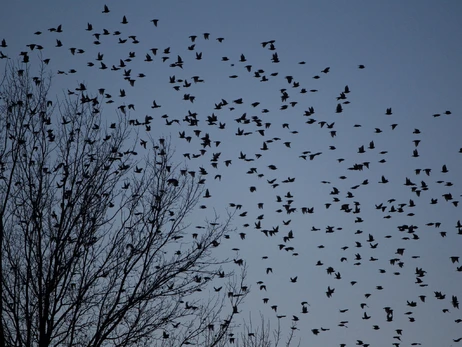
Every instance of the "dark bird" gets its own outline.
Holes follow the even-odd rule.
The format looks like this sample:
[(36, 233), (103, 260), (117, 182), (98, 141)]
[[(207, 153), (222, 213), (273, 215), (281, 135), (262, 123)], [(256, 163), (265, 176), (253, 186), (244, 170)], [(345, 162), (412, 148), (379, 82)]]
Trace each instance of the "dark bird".
[(328, 286), (328, 288), (326, 292), (327, 297), (330, 298), (331, 298), (333, 293), (334, 293), (335, 289), (336, 288), (330, 288), (330, 286)]
[(459, 304), (457, 296), (454, 296), (453, 294), (452, 299), (452, 304), (454, 308), (459, 309)]

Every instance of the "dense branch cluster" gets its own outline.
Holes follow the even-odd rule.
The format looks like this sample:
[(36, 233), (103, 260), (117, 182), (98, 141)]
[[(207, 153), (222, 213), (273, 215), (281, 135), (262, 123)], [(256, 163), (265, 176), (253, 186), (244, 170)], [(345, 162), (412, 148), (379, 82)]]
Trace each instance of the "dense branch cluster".
[[(0, 121), (0, 188), (1, 298), (0, 308), (2, 341), (9, 346), (37, 346), (64, 345), (73, 346), (140, 345), (155, 342), (160, 345), (175, 345), (206, 343), (211, 346), (223, 339), (246, 292), (243, 282), (245, 271), (237, 277), (225, 272), (226, 259), (216, 259), (212, 253), (225, 233), (230, 230), (230, 214), (223, 222), (216, 218), (191, 236), (187, 219), (203, 193), (201, 178), (185, 174), (186, 170), (172, 162), (173, 149), (167, 139), (153, 140), (153, 147), (143, 160), (126, 142), (131, 134), (127, 119), (119, 114), (116, 123), (105, 125), (98, 97), (90, 97), (84, 89), (72, 96), (66, 96), (56, 105), (47, 98), (51, 80), (42, 64), (38, 77), (32, 77), (28, 67), (23, 70), (12, 64), (7, 66), (0, 93), (2, 107)], [(195, 294), (209, 288), (214, 279), (227, 279), (231, 295), (215, 292), (207, 301)]]

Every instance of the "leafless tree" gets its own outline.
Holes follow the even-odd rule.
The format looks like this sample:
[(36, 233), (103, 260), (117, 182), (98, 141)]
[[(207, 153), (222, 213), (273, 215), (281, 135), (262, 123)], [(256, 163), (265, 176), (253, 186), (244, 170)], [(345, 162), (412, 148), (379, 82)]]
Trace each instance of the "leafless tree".
[(187, 169), (173, 163), (173, 149), (168, 139), (153, 141), (152, 148), (138, 149), (145, 154), (142, 160), (137, 150), (138, 141), (125, 113), (117, 112), (113, 121), (105, 121), (101, 111), (103, 96), (91, 97), (83, 84), (68, 92), (59, 103), (48, 100), (51, 80), (43, 64), (34, 78), (27, 63), (8, 63), (0, 87), (0, 346), (179, 346), (188, 345), (215, 346), (225, 339), (247, 291), (245, 284), (245, 263), (235, 275), (229, 269), (227, 259), (216, 259), (213, 250), (220, 245), (223, 235), (230, 230), (231, 213), (223, 220), (217, 217), (199, 229), (190, 230), (187, 219), (203, 194), (204, 178), (188, 173)]
[(276, 328), (272, 329), (271, 326), (270, 321), (260, 314), (260, 324), (254, 324), (251, 315), (248, 321), (243, 321), (242, 326), (238, 334), (231, 333), (227, 342), (226, 346), (245, 347), (274, 347), (283, 346), (287, 347), (294, 346), (300, 346), (300, 340), (297, 345), (295, 343), (297, 327), (295, 323), (290, 327), (290, 331), (287, 335), (284, 341), (280, 320), (278, 319)]

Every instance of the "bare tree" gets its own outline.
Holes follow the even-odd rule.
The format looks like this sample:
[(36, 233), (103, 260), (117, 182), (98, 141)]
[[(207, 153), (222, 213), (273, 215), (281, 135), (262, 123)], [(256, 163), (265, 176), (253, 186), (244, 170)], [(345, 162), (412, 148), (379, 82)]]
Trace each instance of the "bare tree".
[[(153, 148), (139, 149), (147, 153), (142, 160), (137, 152), (138, 140), (131, 127), (125, 113), (117, 112), (114, 120), (106, 123), (101, 113), (102, 96), (90, 97), (83, 83), (57, 103), (48, 100), (51, 79), (43, 65), (34, 78), (27, 63), (8, 63), (0, 88), (0, 346), (176, 346), (189, 345), (214, 346), (224, 340), (247, 290), (244, 284), (245, 263), (238, 274), (228, 273), (227, 259), (215, 259), (213, 250), (220, 245), (223, 235), (230, 230), (231, 213), (223, 220), (217, 217), (199, 229), (191, 230), (187, 220), (203, 193), (204, 179), (173, 163), (173, 149), (169, 140), (160, 139), (152, 143)], [(224, 290), (217, 287), (221, 279)], [(151, 121), (147, 116), (145, 125)]]
[[(289, 328), (291, 329), (284, 343), (282, 336), (282, 332), (280, 320), (277, 321), (277, 328), (272, 329), (269, 320), (266, 320), (264, 316), (260, 313), (260, 324), (254, 325), (251, 316), (248, 321), (243, 322), (243, 328), (241, 329), (239, 334), (231, 334), (228, 340), (228, 345), (233, 345), (236, 347), (274, 347), (283, 346), (287, 347), (294, 346), (295, 341), (295, 331), (298, 329), (295, 323)], [(299, 343), (295, 346), (300, 346), (300, 340)]]

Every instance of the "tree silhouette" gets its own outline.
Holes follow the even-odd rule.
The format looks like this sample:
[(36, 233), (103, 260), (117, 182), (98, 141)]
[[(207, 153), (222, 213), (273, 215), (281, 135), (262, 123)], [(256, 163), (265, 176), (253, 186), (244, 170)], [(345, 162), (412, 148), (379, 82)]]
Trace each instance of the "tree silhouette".
[[(214, 258), (214, 248), (218, 247), (224, 234), (230, 231), (231, 213), (223, 221), (218, 217), (192, 232), (187, 219), (203, 194), (203, 176), (189, 174), (187, 169), (173, 162), (173, 149), (168, 139), (151, 140), (152, 147), (142, 151), (147, 153), (143, 159), (135, 150), (139, 140), (133, 132), (125, 112), (118, 112), (115, 121), (106, 123), (101, 114), (101, 98), (89, 96), (84, 84), (66, 94), (61, 101), (54, 103), (48, 99), (51, 79), (43, 63), (34, 78), (28, 64), (8, 62), (0, 87), (0, 326), (0, 345), (5, 346), (176, 346), (189, 345), (214, 346), (224, 341), (247, 291), (245, 284), (245, 263), (238, 274), (226, 270), (228, 260)], [(213, 290), (214, 285), (224, 286), (222, 290)]]
[(301, 346), (301, 341), (296, 342), (295, 331), (299, 330), (294, 322), (289, 333), (285, 341), (283, 341), (281, 328), (279, 318), (277, 323), (277, 327), (272, 329), (269, 320), (265, 319), (264, 315), (260, 313), (260, 324), (254, 324), (251, 315), (248, 321), (244, 321), (243, 328), (240, 333), (236, 335), (232, 334), (229, 341), (236, 347), (274, 347), (283, 346), (287, 347), (294, 346)]

